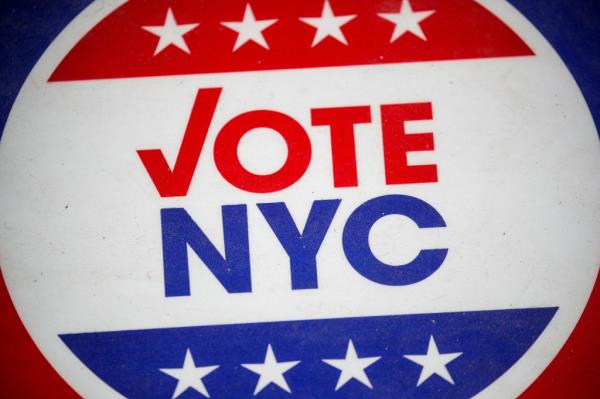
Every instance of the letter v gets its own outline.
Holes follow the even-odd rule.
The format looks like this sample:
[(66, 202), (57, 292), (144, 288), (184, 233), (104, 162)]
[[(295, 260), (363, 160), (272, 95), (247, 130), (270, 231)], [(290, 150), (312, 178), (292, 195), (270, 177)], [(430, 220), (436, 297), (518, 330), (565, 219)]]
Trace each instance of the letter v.
[(222, 89), (217, 87), (208, 89), (199, 89), (195, 101), (183, 138), (174, 167), (171, 169), (160, 149), (152, 149), (138, 150), (137, 152), (141, 160), (161, 197), (186, 196), (203, 147)]

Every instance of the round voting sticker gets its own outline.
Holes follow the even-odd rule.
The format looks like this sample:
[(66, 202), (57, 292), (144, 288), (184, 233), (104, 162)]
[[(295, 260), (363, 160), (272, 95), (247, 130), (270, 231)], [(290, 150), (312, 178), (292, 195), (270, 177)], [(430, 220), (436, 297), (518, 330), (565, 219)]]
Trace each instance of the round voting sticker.
[(0, 265), (13, 304), (37, 347), (72, 388), (85, 398), (425, 398), (515, 398), (535, 380), (561, 349), (583, 312), (598, 273), (600, 225), (600, 145), (591, 114), (571, 74), (546, 39), (507, 2), (495, 0), (336, 0), (276, 1), (132, 0), (94, 2), (61, 32), (30, 72), (10, 112), (0, 143)]

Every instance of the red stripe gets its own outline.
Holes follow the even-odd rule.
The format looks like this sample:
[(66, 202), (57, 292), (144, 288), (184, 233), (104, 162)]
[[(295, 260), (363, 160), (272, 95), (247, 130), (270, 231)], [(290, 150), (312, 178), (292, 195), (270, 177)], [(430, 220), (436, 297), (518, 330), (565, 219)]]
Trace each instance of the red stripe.
[[(252, 0), (251, 5), (257, 20), (277, 19), (263, 33), (269, 48), (264, 48), (253, 42), (248, 42), (233, 52), (237, 34), (220, 23), (241, 20), (248, 0), (216, 1), (212, 2), (192, 0), (130, 0), (101, 21), (76, 44), (50, 77), (50, 81), (60, 81), (227, 72), (376, 64), (534, 55), (531, 49), (497, 17), (473, 0), (410, 0), (414, 11), (436, 11), (421, 23), (426, 41), (409, 32), (390, 43), (395, 24), (380, 17), (378, 13), (394, 13), (400, 10), (400, 0), (361, 0), (329, 1), (336, 15), (358, 15), (341, 28), (349, 44), (347, 46), (330, 37), (312, 47), (315, 29), (300, 21), (301, 17), (320, 17), (323, 5), (323, 0), (309, 0), (292, 2), (277, 0)], [(189, 54), (172, 45), (154, 55), (159, 38), (141, 27), (148, 26), (163, 26), (167, 9), (171, 9), (178, 24), (200, 24), (183, 37), (190, 50)]]

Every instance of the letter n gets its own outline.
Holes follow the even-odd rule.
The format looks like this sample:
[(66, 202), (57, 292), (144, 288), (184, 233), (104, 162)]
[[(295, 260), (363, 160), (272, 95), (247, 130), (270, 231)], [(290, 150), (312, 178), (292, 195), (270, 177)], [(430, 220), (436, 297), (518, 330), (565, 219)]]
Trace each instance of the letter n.
[(220, 283), (229, 293), (251, 292), (251, 279), (248, 236), (247, 209), (245, 205), (229, 205), (222, 207), (222, 218), (223, 224), (225, 256), (222, 256), (200, 228), (183, 208), (169, 208), (161, 210), (165, 296), (190, 296), (190, 285), (188, 259), (188, 246), (194, 251)]

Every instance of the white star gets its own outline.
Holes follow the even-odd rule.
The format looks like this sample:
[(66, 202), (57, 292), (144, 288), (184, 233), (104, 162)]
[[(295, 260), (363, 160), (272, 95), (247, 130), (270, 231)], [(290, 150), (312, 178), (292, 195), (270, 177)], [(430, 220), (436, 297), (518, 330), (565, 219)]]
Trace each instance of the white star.
[(301, 362), (297, 361), (278, 362), (271, 346), (269, 343), (266, 353), (264, 362), (256, 364), (242, 364), (242, 367), (252, 371), (260, 376), (253, 395), (257, 394), (272, 382), (289, 393), (292, 393), (283, 374)]
[(176, 398), (189, 388), (192, 388), (207, 397), (210, 397), (208, 392), (201, 379), (218, 368), (219, 366), (214, 365), (210, 366), (196, 367), (190, 349), (187, 349), (184, 362), (182, 368), (166, 369), (160, 369), (160, 371), (178, 380), (177, 385), (172, 397), (174, 399)]
[(250, 5), (248, 2), (245, 9), (243, 20), (239, 22), (235, 21), (231, 22), (221, 22), (221, 24), (232, 30), (237, 32), (238, 34), (233, 50), (235, 51), (247, 42), (252, 41), (267, 49), (269, 48), (268, 45), (263, 36), (262, 31), (266, 29), (277, 21), (277, 19), (263, 20), (257, 21)]
[(419, 24), (425, 19), (435, 13), (435, 10), (431, 10), (415, 12), (413, 11), (409, 0), (401, 0), (401, 7), (399, 13), (378, 13), (379, 16), (395, 24), (395, 28), (392, 35), (390, 42), (393, 42), (406, 33), (409, 32), (426, 41), (427, 39)]
[(320, 42), (329, 36), (348, 46), (348, 43), (341, 29), (341, 27), (356, 17), (356, 15), (338, 16), (334, 15), (328, 0), (325, 0), (321, 16), (317, 18), (315, 17), (306, 17), (300, 18), (301, 21), (316, 28), (317, 30), (313, 40), (312, 47), (316, 46)]
[(427, 352), (425, 355), (405, 355), (404, 357), (422, 366), (422, 369), (417, 384), (419, 386), (434, 374), (436, 374), (448, 382), (454, 385), (454, 382), (446, 367), (446, 365), (463, 354), (461, 352), (453, 353), (440, 354), (433, 336), (430, 336)]
[(380, 356), (374, 357), (360, 358), (358, 357), (354, 346), (352, 340), (349, 340), (346, 355), (344, 359), (323, 359), (323, 362), (340, 370), (341, 372), (335, 389), (336, 391), (353, 378), (372, 389), (373, 387), (368, 377), (365, 372), (365, 369), (380, 359)]
[(194, 29), (199, 25), (199, 23), (178, 25), (172, 12), (171, 8), (168, 8), (165, 20), (164, 25), (154, 26), (142, 26), (143, 29), (159, 37), (160, 38), (154, 53), (156, 55), (172, 44), (187, 53), (190, 54), (190, 51), (183, 37), (185, 34)]

